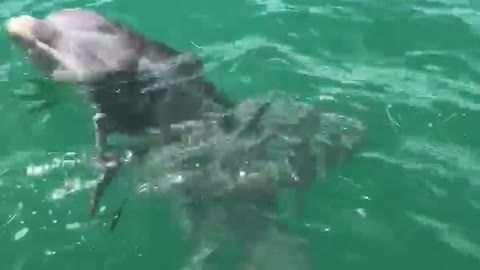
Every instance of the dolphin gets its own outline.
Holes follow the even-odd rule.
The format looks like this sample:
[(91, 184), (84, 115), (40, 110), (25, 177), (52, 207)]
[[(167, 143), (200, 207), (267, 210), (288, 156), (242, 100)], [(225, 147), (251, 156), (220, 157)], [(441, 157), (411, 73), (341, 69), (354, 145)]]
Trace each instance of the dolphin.
[[(169, 124), (200, 118), (204, 112), (231, 108), (234, 104), (227, 96), (217, 91), (214, 85), (201, 75), (203, 63), (189, 53), (182, 53), (162, 43), (150, 39), (122, 23), (107, 18), (91, 10), (77, 8), (56, 11), (43, 18), (35, 18), (26, 14), (8, 19), (5, 24), (6, 32), (16, 46), (25, 50), (33, 66), (55, 81), (69, 83), (80, 86), (85, 89), (96, 112), (93, 118), (95, 129), (95, 144), (105, 168), (92, 197), (91, 208), (91, 217), (95, 215), (99, 200), (119, 167), (120, 160), (109, 160), (103, 153), (107, 145), (107, 135), (114, 133), (132, 135), (151, 134), (156, 143), (165, 143), (176, 138), (169, 135)], [(136, 154), (141, 155), (149, 147), (138, 145)], [(161, 136), (154, 131), (161, 130)]]
[[(186, 203), (187, 213), (194, 224), (195, 229), (198, 234), (214, 208), (223, 208), (227, 214), (225, 222), (235, 235), (245, 242), (245, 256), (250, 257), (254, 246), (261, 241), (267, 230), (278, 225), (273, 216), (277, 209), (277, 189), (291, 187), (296, 191), (298, 213), (303, 217), (306, 203), (306, 190), (319, 175), (323, 177), (325, 168), (339, 159), (350, 158), (353, 148), (342, 146), (342, 142), (350, 138), (340, 135), (333, 139), (339, 142), (321, 146), (315, 151), (310, 145), (311, 133), (303, 132), (299, 126), (313, 126), (321, 112), (311, 109), (298, 123), (277, 125), (278, 130), (271, 130), (264, 118), (272, 108), (272, 103), (267, 101), (254, 107), (249, 119), (235, 115), (238, 105), (216, 89), (214, 85), (202, 76), (203, 63), (191, 54), (178, 51), (164, 44), (148, 38), (124, 24), (107, 18), (91, 10), (75, 8), (54, 12), (42, 19), (24, 15), (8, 19), (5, 25), (6, 31), (14, 44), (25, 50), (32, 64), (53, 80), (80, 86), (85, 89), (88, 97), (96, 112), (93, 118), (95, 129), (95, 145), (105, 166), (105, 170), (98, 180), (90, 202), (90, 218), (95, 217), (99, 202), (118, 169), (124, 161), (104, 155), (109, 134), (147, 135), (147, 139), (133, 147), (133, 154), (140, 160), (148, 157), (152, 144), (160, 145), (180, 143), (181, 139), (172, 127), (178, 123), (200, 120), (209, 113), (221, 115), (220, 124), (232, 141), (248, 141), (249, 137), (260, 138), (248, 149), (240, 143), (229, 152), (220, 149), (225, 157), (218, 162), (229, 166), (228, 170), (238, 170), (238, 160), (249, 161), (250, 153), (264, 152), (270, 138), (287, 137), (299, 137), (300, 141), (291, 143), (283, 170), (291, 181), (279, 184), (268, 170), (253, 170), (241, 177), (235, 187), (219, 193), (205, 194), (197, 180), (201, 178), (202, 174), (178, 185), (178, 190), (191, 201)], [(123, 212), (126, 200), (115, 214), (111, 223), (110, 230), (114, 231)], [(358, 143), (355, 139), (351, 139), (354, 146)], [(316, 169), (319, 162), (321, 170)]]

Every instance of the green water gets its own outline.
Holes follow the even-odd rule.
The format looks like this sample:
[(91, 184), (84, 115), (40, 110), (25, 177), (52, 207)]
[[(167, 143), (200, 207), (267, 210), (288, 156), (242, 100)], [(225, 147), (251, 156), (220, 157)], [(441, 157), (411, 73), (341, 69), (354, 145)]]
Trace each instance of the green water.
[[(2, 0), (0, 4), (0, 20), (24, 13), (42, 16), (58, 9), (72, 7), (88, 7), (129, 24), (149, 36), (180, 50), (193, 51), (204, 59), (207, 76), (223, 91), (238, 100), (264, 95), (272, 90), (296, 95), (303, 100), (320, 102), (333, 111), (360, 119), (367, 126), (368, 147), (347, 164), (327, 172), (327, 177), (310, 189), (308, 215), (305, 221), (291, 221), (307, 243), (305, 253), (313, 269), (480, 269), (480, 130), (477, 119), (480, 111), (480, 18), (480, 2), (463, 0), (408, 0), (292, 1), (270, 0), (228, 1), (131, 1), (121, 0), (89, 1), (61, 0), (39, 1)], [(156, 196), (145, 196), (133, 200), (115, 234), (109, 234), (100, 222), (88, 222), (86, 206), (91, 182), (96, 175), (87, 164), (93, 150), (92, 110), (75, 92), (75, 88), (42, 80), (34, 83), (32, 78), (39, 78), (5, 36), (0, 35), (0, 113), (2, 126), (0, 132), (0, 268), (16, 270), (33, 269), (180, 269), (186, 264), (188, 247), (184, 240), (182, 228), (172, 219), (174, 213)], [(228, 255), (216, 258), (208, 269), (229, 269)], [(65, 185), (72, 185), (73, 192), (64, 195)]]

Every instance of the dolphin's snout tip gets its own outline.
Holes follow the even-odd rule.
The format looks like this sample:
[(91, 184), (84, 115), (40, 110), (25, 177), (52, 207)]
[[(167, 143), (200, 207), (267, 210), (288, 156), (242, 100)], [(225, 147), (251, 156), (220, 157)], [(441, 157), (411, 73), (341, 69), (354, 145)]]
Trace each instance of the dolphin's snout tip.
[(32, 30), (35, 19), (32, 17), (27, 15), (24, 15), (20, 16), (11, 18), (6, 21), (4, 26), (8, 34), (11, 35), (19, 36), (25, 38), (32, 38)]

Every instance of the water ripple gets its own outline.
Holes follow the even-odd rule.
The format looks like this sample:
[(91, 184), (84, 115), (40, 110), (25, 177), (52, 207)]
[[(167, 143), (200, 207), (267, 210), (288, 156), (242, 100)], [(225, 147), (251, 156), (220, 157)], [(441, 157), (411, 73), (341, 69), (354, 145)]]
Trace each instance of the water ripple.
[(456, 226), (433, 219), (422, 215), (412, 213), (408, 216), (420, 225), (434, 230), (438, 238), (443, 242), (453, 248), (456, 252), (460, 252), (473, 257), (480, 260), (480, 245), (477, 244), (471, 241), (461, 233), (461, 232)]

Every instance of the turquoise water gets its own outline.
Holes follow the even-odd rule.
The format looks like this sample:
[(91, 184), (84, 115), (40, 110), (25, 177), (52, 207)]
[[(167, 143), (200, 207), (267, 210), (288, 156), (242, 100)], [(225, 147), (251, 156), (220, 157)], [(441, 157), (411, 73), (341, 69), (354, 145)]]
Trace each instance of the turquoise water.
[[(367, 128), (368, 146), (346, 164), (333, 169), (309, 191), (308, 212), (304, 220), (290, 220), (298, 236), (307, 242), (303, 252), (313, 269), (478, 269), (480, 265), (480, 138), (477, 117), (480, 110), (479, 84), (480, 2), (463, 0), (283, 1), (279, 0), (223, 1), (169, 1), (147, 2), (118, 0), (90, 1), (1, 1), (0, 20), (24, 13), (42, 16), (58, 9), (72, 7), (87, 7), (127, 23), (150, 37), (183, 51), (193, 51), (204, 59), (207, 76), (225, 93), (237, 100), (260, 97), (274, 90), (296, 96), (305, 102), (316, 102), (333, 111), (360, 119)], [(22, 270), (27, 269), (180, 269), (186, 264), (189, 254), (182, 228), (174, 219), (175, 214), (157, 195), (141, 196), (132, 201), (116, 232), (112, 235), (101, 224), (107, 220), (88, 221), (86, 205), (92, 181), (97, 173), (89, 163), (94, 146), (92, 110), (72, 87), (42, 80), (5, 37), (1, 34), (0, 113), (3, 125), (0, 131), (0, 258), (2, 269)], [(207, 269), (230, 269), (229, 259), (232, 255), (214, 257)], [(285, 259), (290, 251), (264, 253), (273, 261)]]

